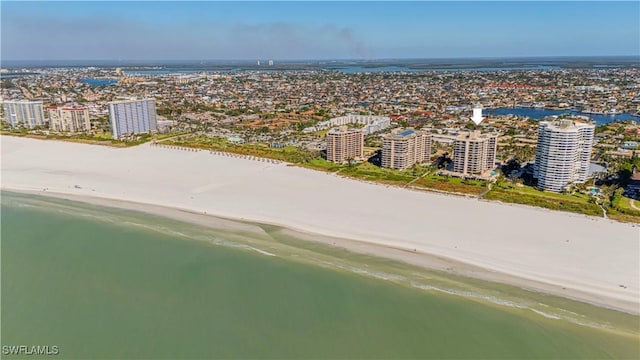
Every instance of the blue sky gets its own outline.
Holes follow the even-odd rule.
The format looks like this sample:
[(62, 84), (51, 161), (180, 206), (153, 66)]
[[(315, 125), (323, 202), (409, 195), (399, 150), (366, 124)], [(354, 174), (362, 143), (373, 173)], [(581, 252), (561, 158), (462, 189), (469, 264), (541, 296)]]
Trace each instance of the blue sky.
[(388, 2), (112, 2), (16, 2), (3, 0), (0, 5), (1, 15), (1, 56), (3, 60), (138, 60), (227, 59), (351, 59), (558, 56), (640, 55), (640, 2)]

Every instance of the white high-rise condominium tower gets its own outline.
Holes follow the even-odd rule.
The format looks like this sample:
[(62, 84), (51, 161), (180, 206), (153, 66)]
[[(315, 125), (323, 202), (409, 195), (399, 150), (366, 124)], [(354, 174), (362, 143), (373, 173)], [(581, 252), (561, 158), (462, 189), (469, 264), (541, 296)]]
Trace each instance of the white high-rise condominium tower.
[(109, 113), (112, 137), (118, 139), (130, 135), (151, 132), (157, 130), (157, 123), (155, 101), (152, 99), (146, 99), (142, 100), (118, 101), (109, 103)]
[(24, 125), (24, 127), (31, 128), (38, 126), (42, 126), (44, 123), (43, 101), (36, 101), (20, 100), (18, 101), (6, 101), (3, 103), (4, 115), (4, 120), (12, 126)]
[(555, 121), (543, 121), (539, 123), (538, 134), (538, 139), (534, 169), (534, 177), (538, 179), (538, 188), (550, 191), (561, 192), (569, 185), (575, 183), (582, 183), (586, 181), (589, 168), (595, 129), (595, 125), (575, 122), (571, 120), (559, 120)]

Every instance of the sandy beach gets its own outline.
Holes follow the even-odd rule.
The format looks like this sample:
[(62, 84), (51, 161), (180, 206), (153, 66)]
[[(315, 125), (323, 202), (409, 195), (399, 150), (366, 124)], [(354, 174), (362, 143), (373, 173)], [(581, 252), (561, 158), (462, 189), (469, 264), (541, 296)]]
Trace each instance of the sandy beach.
[[(120, 206), (152, 212), (149, 205), (179, 211), (200, 223), (221, 226), (221, 220), (204, 215), (278, 225), (308, 234), (309, 240), (317, 239), (353, 250), (401, 260), (414, 264), (444, 269), (454, 262), (462, 274), (508, 283), (638, 314), (640, 294), (640, 227), (603, 219), (528, 207), (495, 203), (468, 198), (421, 192), (346, 179), (333, 175), (287, 165), (211, 154), (207, 151), (190, 151), (157, 147), (147, 144), (131, 148), (119, 148), (1, 136), (1, 189), (67, 195), (77, 199), (119, 201)], [(202, 215), (189, 215), (185, 211)]]

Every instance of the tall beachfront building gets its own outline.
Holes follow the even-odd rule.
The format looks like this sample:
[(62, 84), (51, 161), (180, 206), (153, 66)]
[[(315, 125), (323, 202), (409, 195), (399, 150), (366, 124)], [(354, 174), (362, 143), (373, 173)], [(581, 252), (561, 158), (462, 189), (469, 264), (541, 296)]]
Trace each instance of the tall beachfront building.
[(348, 129), (345, 125), (337, 128), (333, 128), (329, 130), (326, 137), (327, 153), (327, 160), (338, 163), (342, 163), (351, 160), (358, 160), (363, 158), (364, 134), (362, 129)]
[(415, 164), (423, 163), (430, 160), (431, 146), (431, 135), (425, 131), (418, 131), (411, 129), (407, 129), (402, 131), (397, 131), (393, 133), (384, 135), (381, 156), (381, 167), (403, 170), (411, 167)]
[(145, 99), (141, 100), (117, 101), (109, 103), (109, 115), (111, 126), (112, 137), (118, 139), (130, 135), (156, 131), (157, 127), (157, 117), (155, 104), (155, 100), (151, 99)]
[(537, 178), (539, 189), (557, 192), (561, 192), (569, 185), (575, 183), (582, 183), (586, 181), (588, 174), (595, 130), (595, 125), (576, 122), (569, 119), (552, 121), (540, 121), (538, 131), (538, 139), (534, 169), (534, 178)]
[(19, 101), (3, 101), (4, 119), (5, 121), (12, 126), (16, 126), (21, 125), (28, 128), (31, 128), (44, 125), (45, 120), (42, 101), (17, 100)]
[(477, 130), (469, 132), (462, 132), (454, 139), (453, 148), (453, 171), (464, 175), (471, 174), (481, 174), (491, 169), (495, 168), (496, 155), (497, 149), (497, 136), (494, 134), (484, 134)]
[(86, 132), (91, 130), (91, 127), (88, 108), (77, 106), (66, 106), (62, 107), (52, 106), (49, 110), (50, 128), (55, 131), (70, 132)]

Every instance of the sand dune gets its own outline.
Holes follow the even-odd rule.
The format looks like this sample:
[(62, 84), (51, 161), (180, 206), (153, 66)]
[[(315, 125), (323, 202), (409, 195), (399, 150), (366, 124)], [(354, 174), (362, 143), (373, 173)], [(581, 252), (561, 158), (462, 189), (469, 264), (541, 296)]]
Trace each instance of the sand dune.
[(43, 191), (129, 201), (175, 208), (225, 217), (280, 225), (305, 232), (356, 240), (372, 244), (439, 256), (565, 290), (585, 300), (638, 314), (640, 274), (640, 227), (608, 220), (546, 210), (415, 191), (355, 181), (328, 174), (286, 165), (212, 154), (208, 151), (187, 151), (155, 147), (148, 144), (125, 149), (1, 136), (1, 184), (3, 189)]

